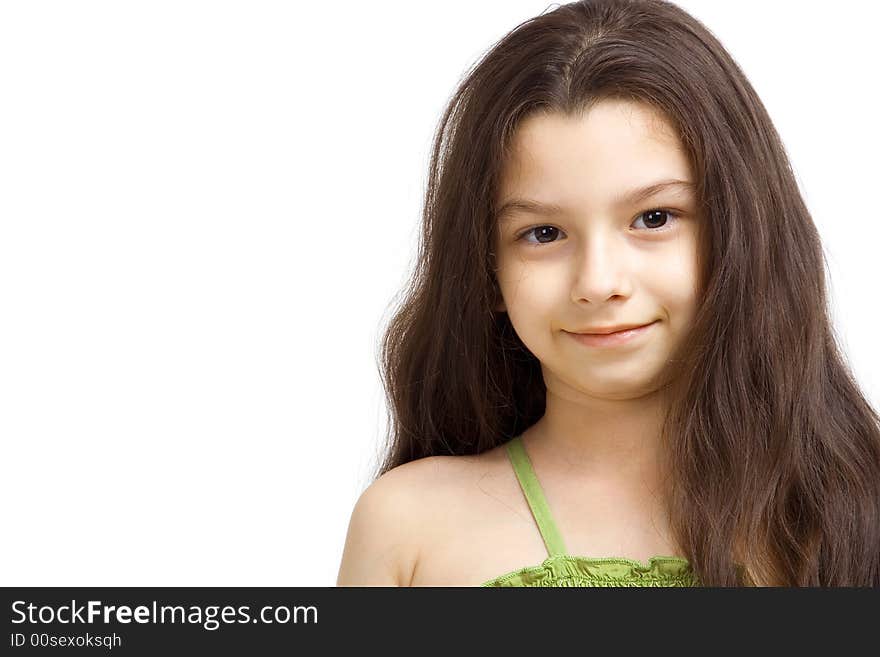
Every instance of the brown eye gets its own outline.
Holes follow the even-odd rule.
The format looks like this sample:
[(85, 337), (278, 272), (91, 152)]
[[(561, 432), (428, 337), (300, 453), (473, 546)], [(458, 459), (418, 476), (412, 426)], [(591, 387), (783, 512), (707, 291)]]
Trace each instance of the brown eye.
[(537, 226), (526, 230), (517, 237), (517, 240), (522, 240), (531, 235), (536, 235), (538, 242), (533, 242), (526, 240), (527, 243), (534, 244), (540, 244), (551, 243), (556, 240), (552, 238), (562, 231), (552, 226)]
[(643, 218), (647, 230), (654, 232), (661, 232), (670, 229), (675, 222), (669, 219), (673, 217), (677, 220), (679, 215), (667, 209), (652, 209), (638, 215), (636, 221)]

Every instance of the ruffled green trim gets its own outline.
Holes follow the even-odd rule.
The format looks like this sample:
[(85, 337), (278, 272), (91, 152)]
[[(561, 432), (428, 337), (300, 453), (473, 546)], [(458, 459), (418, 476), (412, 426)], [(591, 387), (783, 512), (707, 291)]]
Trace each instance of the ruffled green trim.
[(662, 556), (651, 557), (647, 563), (625, 558), (606, 557), (583, 557), (564, 555), (549, 557), (540, 565), (516, 570), (483, 583), (480, 587), (562, 587), (566, 586), (633, 587), (679, 587), (700, 586), (688, 561), (682, 557)]

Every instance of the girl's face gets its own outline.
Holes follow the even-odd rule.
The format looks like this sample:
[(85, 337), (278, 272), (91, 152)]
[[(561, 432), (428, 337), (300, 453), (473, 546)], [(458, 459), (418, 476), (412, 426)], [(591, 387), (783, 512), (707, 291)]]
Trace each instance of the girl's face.
[[(520, 124), (500, 181), (497, 203), (496, 266), (502, 300), (496, 310), (506, 311), (519, 338), (541, 363), (548, 391), (575, 400), (582, 394), (607, 399), (635, 399), (653, 391), (660, 385), (657, 376), (693, 319), (698, 295), (698, 231), (700, 223), (689, 162), (670, 126), (644, 106), (617, 100), (596, 104), (582, 119), (558, 115), (533, 115)], [(584, 344), (570, 334), (619, 325), (643, 325), (657, 322), (630, 341), (612, 346)], [(637, 190), (674, 179), (685, 183), (655, 189), (649, 196), (637, 197)]]

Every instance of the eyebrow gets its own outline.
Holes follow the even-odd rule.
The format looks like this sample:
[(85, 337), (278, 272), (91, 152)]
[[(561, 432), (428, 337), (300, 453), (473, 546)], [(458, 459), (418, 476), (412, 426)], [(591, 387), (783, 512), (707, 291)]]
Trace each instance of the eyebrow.
[[(656, 182), (630, 190), (618, 196), (613, 202), (618, 205), (634, 204), (654, 196), (663, 191), (677, 188), (684, 191), (694, 192), (697, 186), (689, 181), (671, 179)], [(501, 219), (506, 218), (513, 212), (517, 211), (543, 215), (562, 214), (563, 208), (555, 203), (543, 203), (529, 199), (515, 197), (507, 200), (495, 213), (495, 219)]]

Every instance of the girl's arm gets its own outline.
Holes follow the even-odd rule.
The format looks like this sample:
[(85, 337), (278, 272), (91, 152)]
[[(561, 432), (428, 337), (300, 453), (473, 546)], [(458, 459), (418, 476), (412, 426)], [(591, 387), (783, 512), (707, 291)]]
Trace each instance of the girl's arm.
[(411, 497), (405, 489), (408, 477), (401, 476), (400, 467), (386, 473), (370, 485), (361, 495), (357, 501), (351, 516), (336, 585), (341, 586), (409, 586), (415, 563), (416, 552), (412, 529)]

